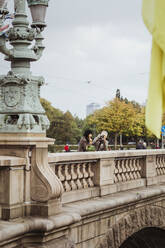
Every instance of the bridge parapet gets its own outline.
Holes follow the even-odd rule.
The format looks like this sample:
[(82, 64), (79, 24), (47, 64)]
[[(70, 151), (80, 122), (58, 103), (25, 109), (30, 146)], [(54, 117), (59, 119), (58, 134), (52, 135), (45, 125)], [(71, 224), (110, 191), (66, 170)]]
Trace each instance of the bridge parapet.
[(65, 191), (62, 198), (63, 203), (86, 199), (99, 196), (102, 196), (118, 192), (147, 186), (165, 182), (165, 152), (162, 148), (162, 150), (119, 151), (101, 152), (73, 153), (49, 154), (49, 164), (62, 183)]
[[(28, 161), (22, 157), (10, 156), (0, 156), (0, 169), (1, 173), (0, 182), (1, 194), (0, 219), (0, 247), (42, 247), (54, 247), (54, 243), (57, 247), (95, 248), (106, 247), (118, 248), (129, 236), (143, 228), (149, 227), (165, 229), (164, 219), (165, 205), (165, 150), (146, 150), (141, 151), (100, 152), (49, 154), (48, 162), (50, 166), (61, 181), (65, 191), (62, 196), (62, 207), (60, 213), (46, 217), (37, 212), (35, 217), (32, 212), (33, 204), (30, 188), (30, 178), (32, 174), (31, 170), (34, 165), (30, 156)], [(8, 219), (13, 221), (3, 221)]]

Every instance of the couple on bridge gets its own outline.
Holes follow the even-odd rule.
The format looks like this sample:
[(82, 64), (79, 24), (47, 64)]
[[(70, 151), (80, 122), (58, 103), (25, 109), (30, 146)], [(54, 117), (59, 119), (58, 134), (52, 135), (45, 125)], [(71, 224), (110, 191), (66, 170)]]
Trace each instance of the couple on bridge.
[(108, 133), (107, 131), (102, 131), (98, 136), (93, 139), (92, 138), (92, 131), (90, 129), (86, 129), (84, 133), (82, 138), (81, 139), (79, 143), (78, 150), (79, 152), (92, 151), (107, 151), (108, 149), (108, 143), (107, 139)]

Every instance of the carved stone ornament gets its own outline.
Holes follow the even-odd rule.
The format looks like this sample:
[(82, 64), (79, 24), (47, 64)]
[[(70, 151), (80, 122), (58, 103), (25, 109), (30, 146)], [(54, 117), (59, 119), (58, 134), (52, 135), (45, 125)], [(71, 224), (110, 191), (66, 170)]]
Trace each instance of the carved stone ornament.
[(12, 27), (14, 28), (10, 28), (8, 32), (6, 33), (8, 37), (8, 38), (10, 41), (19, 40), (24, 40), (33, 41), (35, 37), (36, 33), (34, 29), (30, 28), (26, 28), (25, 30), (20, 29), (16, 27)]
[(41, 77), (37, 77), (38, 86), (40, 86), (44, 85), (45, 82), (44, 77), (40, 76)]
[(4, 105), (11, 108), (15, 107), (18, 103), (22, 102), (21, 100), (22, 98), (25, 94), (24, 86), (30, 82), (31, 81), (30, 79), (23, 76), (19, 76), (10, 71), (7, 75), (8, 76), (4, 76), (0, 77), (0, 85), (1, 99), (0, 97), (1, 103), (1, 111), (4, 107)]
[(119, 248), (124, 241), (136, 232), (146, 227), (155, 227), (164, 228), (165, 226), (165, 217), (164, 219), (165, 213), (165, 209), (161, 207), (147, 205), (147, 206), (131, 211), (123, 217), (117, 221), (117, 223), (111, 226), (109, 230), (105, 236), (102, 240), (96, 247), (97, 248)]
[(4, 92), (4, 100), (5, 104), (9, 107), (11, 107), (15, 106), (19, 103), (21, 94), (20, 88), (19, 88), (16, 86), (12, 86), (14, 85), (5, 87)]
[(28, 83), (30, 83), (31, 79), (28, 77), (24, 76), (20, 76), (15, 74), (11, 71), (9, 71), (7, 75), (8, 76), (4, 76), (0, 77), (0, 86), (5, 86), (7, 84), (11, 84), (9, 83), (13, 84), (14, 83), (20, 85), (24, 85)]
[(48, 164), (47, 157), (47, 150), (45, 149), (37, 149), (37, 152), (36, 159), (33, 164), (32, 169), (31, 186), (32, 184), (31, 192), (31, 196), (32, 200), (39, 202), (45, 202), (52, 199), (59, 199), (61, 196), (64, 190), (61, 182), (55, 174)]
[(27, 0), (28, 4), (29, 7), (33, 5), (43, 5), (48, 6), (48, 4), (49, 0)]

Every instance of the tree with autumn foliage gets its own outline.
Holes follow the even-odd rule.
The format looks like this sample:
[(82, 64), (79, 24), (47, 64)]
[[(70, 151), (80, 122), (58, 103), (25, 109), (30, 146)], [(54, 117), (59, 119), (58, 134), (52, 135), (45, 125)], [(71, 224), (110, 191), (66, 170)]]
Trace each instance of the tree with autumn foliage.
[[(53, 107), (50, 102), (44, 99), (40, 99), (42, 104), (50, 121), (50, 127), (47, 131), (47, 136), (51, 137), (56, 139), (56, 144), (63, 144), (67, 143), (77, 144), (79, 141), (82, 134), (85, 129), (92, 129), (94, 137), (103, 130), (107, 130), (110, 135), (111, 139), (115, 139), (115, 147), (117, 144), (117, 139), (119, 135), (122, 135), (125, 142), (131, 138), (135, 141), (142, 137), (146, 141), (155, 139), (154, 135), (146, 129), (145, 124), (145, 108), (134, 101), (130, 101), (127, 99), (120, 96), (119, 89), (116, 96), (112, 101), (108, 102), (105, 107), (96, 111), (91, 115), (86, 118), (87, 119), (82, 120), (77, 117), (72, 116), (72, 114), (68, 111), (64, 113), (60, 110)], [(165, 115), (162, 122), (165, 124)]]
[(140, 112), (130, 102), (126, 103), (115, 97), (112, 101), (108, 102), (106, 106), (99, 110), (98, 110), (92, 115), (88, 118), (89, 125), (96, 125), (96, 129), (98, 133), (99, 132), (103, 130), (109, 131), (107, 132), (112, 133), (115, 135), (115, 147), (117, 144), (117, 139), (118, 135), (122, 134), (126, 136), (135, 136), (133, 135), (141, 136), (143, 132), (143, 125), (144, 127), (143, 118), (143, 113)]

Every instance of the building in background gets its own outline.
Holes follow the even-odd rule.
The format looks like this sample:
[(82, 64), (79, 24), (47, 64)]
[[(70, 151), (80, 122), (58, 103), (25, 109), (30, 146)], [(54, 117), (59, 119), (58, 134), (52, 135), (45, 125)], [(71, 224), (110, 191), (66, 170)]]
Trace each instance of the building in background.
[(147, 103), (147, 98), (142, 104), (143, 107), (146, 107)]
[(101, 106), (97, 103), (92, 103), (86, 106), (86, 116), (87, 116), (94, 113), (94, 111), (101, 108)]

